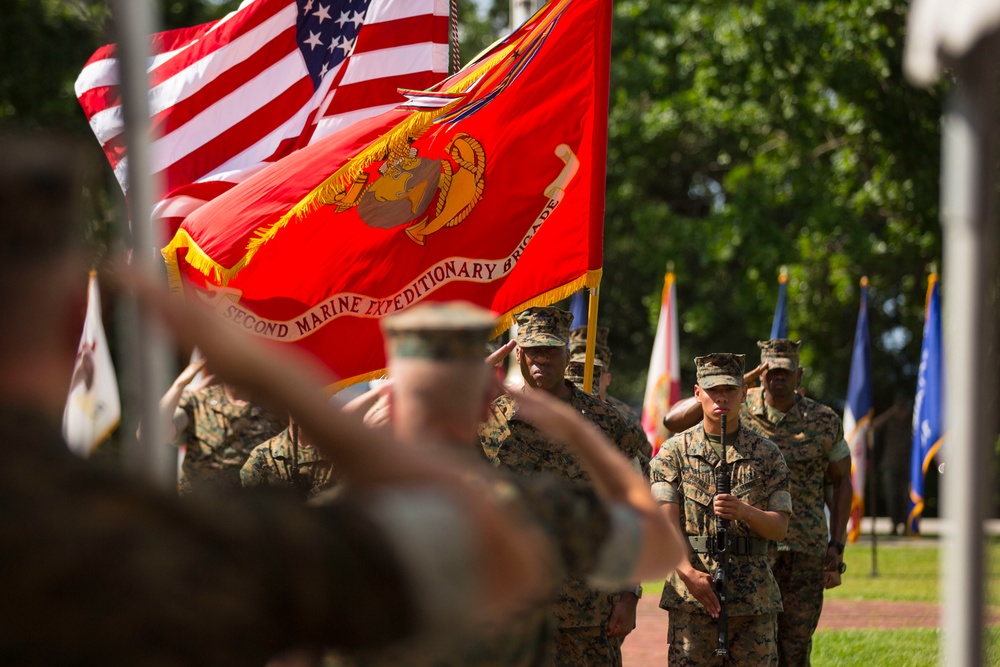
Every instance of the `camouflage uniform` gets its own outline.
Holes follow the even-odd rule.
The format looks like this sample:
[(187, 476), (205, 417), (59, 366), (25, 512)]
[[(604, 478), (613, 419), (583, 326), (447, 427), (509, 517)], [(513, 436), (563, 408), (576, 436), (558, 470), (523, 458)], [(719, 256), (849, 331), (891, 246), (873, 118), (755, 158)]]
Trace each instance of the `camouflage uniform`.
[[(728, 583), (729, 665), (768, 665), (776, 663), (775, 616), (782, 608), (780, 591), (768, 563), (765, 541), (743, 522), (730, 521), (730, 535), (754, 539), (757, 551), (732, 556)], [(722, 461), (701, 423), (667, 440), (652, 461), (652, 492), (658, 502), (679, 504), (681, 526), (689, 539), (714, 536), (716, 519), (713, 507), (716, 468)], [(792, 508), (788, 489), (790, 473), (776, 445), (741, 423), (736, 433), (727, 436), (726, 460), (731, 468), (732, 494), (744, 502), (765, 511), (790, 513)], [(713, 653), (718, 640), (716, 623), (703, 608), (675, 571), (666, 581), (659, 606), (669, 612), (669, 664), (675, 667), (721, 664), (722, 659)], [(698, 570), (712, 574), (717, 564), (702, 548), (690, 555), (692, 565)], [(726, 384), (742, 385), (742, 362), (741, 358), (738, 367)], [(699, 384), (707, 384), (702, 378), (705, 357), (699, 357)], [(740, 355), (709, 355), (713, 357), (736, 357)]]
[(286, 429), (275, 437), (255, 447), (239, 473), (243, 488), (264, 487), (278, 487), (298, 490), (305, 497), (310, 498), (334, 484), (332, 465), (313, 447), (300, 442), (296, 446), (292, 440), (290, 429)]
[(210, 489), (214, 487), (240, 488), (240, 470), (255, 446), (275, 436), (288, 426), (287, 416), (279, 416), (251, 403), (236, 405), (227, 399), (222, 385), (214, 385), (200, 391), (183, 393), (178, 407), (187, 414), (188, 427), (179, 437), (179, 442), (187, 445), (179, 485), (180, 493), (188, 493), (197, 489)]
[[(646, 478), (650, 480), (650, 461), (652, 457), (652, 446), (645, 434), (640, 417), (627, 403), (605, 392), (604, 400), (617, 409), (628, 422), (632, 425), (636, 432), (642, 434), (642, 443), (638, 460), (641, 470)], [(612, 353), (607, 343), (609, 332), (609, 328), (600, 326), (596, 328), (595, 355), (595, 363), (600, 362), (603, 369), (609, 369), (611, 361)], [(585, 361), (587, 327), (577, 327), (570, 332), (570, 350), (573, 360), (580, 360)], [(595, 369), (595, 385), (599, 385), (598, 374)]]
[[(809, 398), (797, 396), (793, 408), (784, 414), (767, 405), (763, 387), (748, 390), (747, 399), (739, 414), (747, 426), (777, 444), (791, 472), (791, 488), (795, 510), (790, 519), (785, 540), (772, 549), (771, 564), (781, 591), (784, 610), (778, 617), (778, 652), (780, 665), (810, 665), (811, 640), (820, 618), (823, 602), (824, 569), (828, 543), (828, 527), (824, 511), (825, 503), (824, 489), (829, 464), (851, 456), (844, 437), (842, 421), (830, 408)], [(758, 342), (762, 350), (762, 361), (792, 371), (798, 368), (798, 343), (782, 339)]]
[[(592, 487), (540, 475), (530, 476), (510, 476), (490, 483), (492, 493), (508, 503), (512, 512), (518, 512), (539, 525), (559, 548), (551, 582), (561, 582), (568, 575), (585, 579), (608, 570), (612, 515)], [(478, 666), (531, 667), (556, 664), (554, 626), (547, 605), (541, 604), (520, 614), (513, 622), (475, 634), (456, 637), (456, 644), (441, 651), (428, 651), (411, 647), (333, 660), (334, 664), (362, 667), (394, 666), (404, 664), (414, 667), (474, 667)], [(630, 558), (629, 553), (637, 553), (633, 548), (623, 544), (615, 544), (616, 558)], [(558, 664), (588, 664), (584, 662), (572, 662), (559, 655)], [(618, 572), (619, 584), (623, 566), (621, 562), (612, 568)], [(547, 597), (551, 600), (556, 590), (550, 590)]]
[[(550, 589), (543, 592), (536, 605), (523, 611), (514, 623), (455, 638), (456, 644), (446, 651), (413, 650), (356, 656), (348, 664), (368, 666), (383, 665), (432, 665), (436, 667), (482, 665), (527, 666), (550, 665), (555, 659), (553, 624), (547, 609), (559, 585), (568, 575), (617, 587), (634, 567), (641, 545), (639, 518), (633, 511), (603, 501), (592, 486), (547, 475), (518, 475), (510, 473), (473, 478), (513, 514), (519, 515), (536, 524), (556, 548), (549, 577)], [(406, 393), (407, 381), (435, 364), (402, 367), (399, 363), (401, 358), (447, 362), (464, 361), (481, 367), (484, 343), (496, 320), (489, 311), (462, 304), (416, 306), (405, 314), (387, 318), (382, 322), (387, 338), (390, 372), (399, 372), (397, 388)], [(455, 443), (445, 449), (482, 459), (478, 443)], [(467, 366), (457, 366), (453, 375), (436, 377), (465, 377)], [(469, 412), (469, 419), (474, 421), (475, 413)]]
[(210, 507), (192, 499), (184, 503), (71, 454), (60, 436), (59, 425), (29, 411), (0, 407), (0, 427), (8, 444), (0, 474), (0, 552), (5, 560), (0, 579), (0, 662), (6, 665), (85, 665), (128, 666), (263, 665), (272, 655), (298, 643), (323, 642), (350, 650), (383, 646), (411, 634), (417, 627), (419, 603), (409, 592), (406, 557), (395, 550), (369, 514), (369, 504), (350, 499), (323, 509), (309, 509), (289, 498), (253, 493), (217, 496)]
[[(540, 434), (534, 427), (518, 419), (514, 399), (504, 394), (494, 401), (487, 418), (480, 428), (481, 443), (486, 456), (494, 465), (518, 474), (544, 473), (589, 484), (590, 478), (569, 451)], [(605, 627), (618, 596), (594, 588), (580, 577), (570, 576), (559, 591), (551, 611), (558, 625), (556, 657), (557, 664), (620, 664), (619, 643), (606, 636)], [(566, 401), (602, 430), (611, 442), (615, 443), (628, 459), (636, 459), (645, 439), (643, 434), (632, 429), (619, 412), (597, 397), (585, 393), (566, 380), (569, 395)], [(570, 314), (555, 308), (535, 308), (518, 315), (518, 343), (526, 346), (567, 344)], [(569, 662), (581, 655), (587, 656), (587, 662)]]

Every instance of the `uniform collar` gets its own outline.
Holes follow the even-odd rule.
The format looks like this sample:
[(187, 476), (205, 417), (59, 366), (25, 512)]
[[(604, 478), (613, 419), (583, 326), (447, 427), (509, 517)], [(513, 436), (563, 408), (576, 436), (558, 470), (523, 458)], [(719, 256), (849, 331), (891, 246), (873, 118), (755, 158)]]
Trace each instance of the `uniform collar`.
[[(748, 393), (747, 403), (752, 414), (769, 422), (768, 416), (771, 409), (767, 404), (765, 398), (765, 392), (763, 388), (758, 388)], [(778, 423), (798, 420), (803, 400), (802, 395), (796, 394), (794, 403)]]
[[(692, 455), (702, 458), (713, 466), (719, 463), (721, 459), (708, 439), (702, 422), (697, 427), (696, 433), (697, 437), (691, 444), (689, 450)], [(726, 457), (728, 463), (733, 463), (744, 458), (737, 447), (742, 441), (743, 426), (742, 422), (736, 432), (727, 438)]]

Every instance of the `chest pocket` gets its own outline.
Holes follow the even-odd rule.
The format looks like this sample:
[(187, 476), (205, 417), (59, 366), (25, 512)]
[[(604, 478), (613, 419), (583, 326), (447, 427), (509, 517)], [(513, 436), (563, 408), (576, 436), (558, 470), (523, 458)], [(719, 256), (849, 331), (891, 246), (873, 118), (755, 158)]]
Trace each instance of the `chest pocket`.
[(824, 449), (820, 440), (816, 439), (805, 438), (791, 442), (791, 446), (783, 449), (783, 456), (791, 474), (791, 484), (793, 488), (805, 486), (812, 488), (822, 484), (828, 465), (828, 454)]
[(764, 508), (766, 499), (765, 495), (766, 491), (764, 481), (761, 476), (756, 476), (738, 484), (734, 484), (732, 490), (732, 494), (747, 504), (760, 508)]

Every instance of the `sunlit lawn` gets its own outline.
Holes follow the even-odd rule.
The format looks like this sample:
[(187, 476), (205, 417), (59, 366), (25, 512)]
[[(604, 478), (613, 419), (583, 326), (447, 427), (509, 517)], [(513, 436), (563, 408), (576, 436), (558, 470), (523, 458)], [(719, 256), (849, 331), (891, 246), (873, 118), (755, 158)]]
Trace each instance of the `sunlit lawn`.
[[(872, 576), (872, 547), (868, 542), (848, 546), (844, 556), (849, 569), (842, 586), (827, 592), (827, 599), (940, 602), (939, 544), (935, 538), (884, 539), (877, 543), (876, 561), (878, 576)], [(941, 633), (939, 629), (896, 629), (892, 630), (852, 630), (820, 631), (814, 637), (812, 660), (813, 667), (924, 667), (937, 664)], [(987, 579), (987, 604), (1000, 605), (1000, 541), (994, 540), (990, 545), (986, 561)], [(986, 637), (986, 665), (1000, 665), (1000, 628), (989, 628)], [(643, 583), (645, 594), (658, 595), (663, 582)]]

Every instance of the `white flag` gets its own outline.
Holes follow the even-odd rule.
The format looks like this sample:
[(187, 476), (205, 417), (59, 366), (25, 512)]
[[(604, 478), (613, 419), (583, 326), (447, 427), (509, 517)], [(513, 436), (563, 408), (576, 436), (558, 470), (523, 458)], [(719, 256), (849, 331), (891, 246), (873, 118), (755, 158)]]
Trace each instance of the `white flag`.
[(79, 345), (63, 419), (63, 435), (72, 451), (83, 458), (88, 457), (100, 443), (108, 437), (120, 423), (121, 409), (118, 385), (102, 321), (100, 293), (95, 272), (91, 272), (89, 279), (87, 312)]

